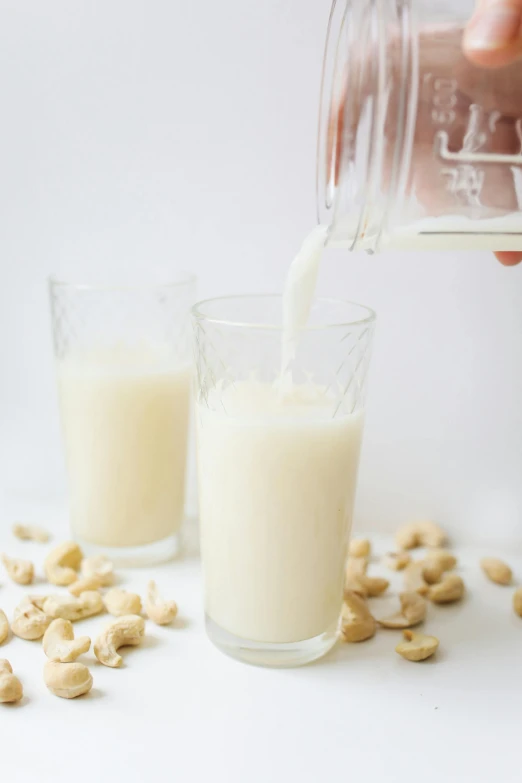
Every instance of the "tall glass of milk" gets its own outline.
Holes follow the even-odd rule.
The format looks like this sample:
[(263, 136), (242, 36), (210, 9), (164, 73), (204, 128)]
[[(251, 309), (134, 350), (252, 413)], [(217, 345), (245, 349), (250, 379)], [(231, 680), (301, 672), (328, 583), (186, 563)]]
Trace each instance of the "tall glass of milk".
[(290, 666), (306, 663), (325, 654), (335, 641), (343, 598), (343, 575), (352, 515), (363, 426), (368, 367), (374, 327), (374, 313), (363, 306), (333, 299), (315, 299), (307, 324), (300, 331), (289, 360), (282, 369), (283, 308), (281, 296), (239, 296), (207, 301), (193, 307), (196, 365), (196, 419), (200, 525), (207, 632), (214, 645), (240, 660), (267, 666)]
[(170, 284), (138, 286), (115, 286), (73, 284), (50, 279), (50, 295), (59, 398), (69, 486), (70, 521), (73, 534), (87, 553), (104, 552), (117, 561), (129, 564), (144, 564), (166, 560), (177, 552), (184, 513), (185, 483), (192, 374), (189, 313), (195, 297), (195, 279), (190, 275), (181, 275)]

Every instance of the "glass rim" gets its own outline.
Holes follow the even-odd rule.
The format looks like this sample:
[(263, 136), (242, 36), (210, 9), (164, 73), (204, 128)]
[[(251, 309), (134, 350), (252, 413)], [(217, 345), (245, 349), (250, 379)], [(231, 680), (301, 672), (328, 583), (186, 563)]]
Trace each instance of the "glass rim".
[[(235, 301), (243, 299), (251, 299), (264, 300), (273, 299), (282, 300), (283, 295), (274, 293), (258, 294), (248, 294), (228, 295), (204, 299), (193, 305), (191, 309), (191, 315), (197, 321), (202, 321), (222, 326), (241, 328), (252, 328), (266, 330), (283, 331), (283, 324), (277, 324), (248, 321), (212, 316), (205, 313), (203, 309), (205, 305), (220, 302)], [(376, 312), (367, 306), (353, 301), (340, 298), (320, 296), (314, 299), (314, 303), (320, 302), (338, 305), (352, 306), (366, 312), (366, 316), (361, 318), (347, 319), (336, 319), (329, 322), (327, 318), (325, 324), (308, 324), (299, 331), (305, 332), (318, 331), (345, 327), (369, 325), (376, 321)]]
[(182, 270), (177, 274), (173, 280), (166, 280), (163, 282), (147, 282), (146, 280), (134, 283), (96, 283), (67, 281), (53, 274), (48, 276), (47, 281), (50, 288), (57, 288), (81, 291), (132, 291), (176, 288), (180, 288), (197, 283), (197, 274)]

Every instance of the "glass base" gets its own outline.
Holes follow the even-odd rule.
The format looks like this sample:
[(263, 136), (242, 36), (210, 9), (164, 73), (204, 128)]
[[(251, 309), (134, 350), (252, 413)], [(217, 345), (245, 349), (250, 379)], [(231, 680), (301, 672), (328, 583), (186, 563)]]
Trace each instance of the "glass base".
[(105, 555), (116, 565), (123, 567), (143, 567), (167, 562), (177, 556), (181, 550), (180, 534), (178, 533), (156, 542), (146, 545), (131, 547), (112, 547), (95, 544), (85, 541), (73, 533), (74, 540), (80, 545), (85, 556)]
[(211, 642), (223, 653), (242, 662), (258, 666), (279, 668), (300, 666), (311, 662), (325, 655), (333, 646), (337, 639), (337, 625), (320, 635), (309, 639), (293, 643), (276, 644), (252, 641), (233, 635), (219, 626), (206, 614), (205, 618), (206, 632)]

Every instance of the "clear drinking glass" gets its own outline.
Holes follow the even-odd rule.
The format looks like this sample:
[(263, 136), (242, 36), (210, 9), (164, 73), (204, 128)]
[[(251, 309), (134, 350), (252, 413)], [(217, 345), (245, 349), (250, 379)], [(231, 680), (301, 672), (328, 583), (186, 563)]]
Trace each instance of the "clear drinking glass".
[(372, 252), (382, 249), (465, 249), (522, 250), (522, 108), (521, 103), (522, 61), (496, 69), (486, 69), (471, 63), (463, 53), (464, 26), (474, 11), (475, 0), (451, 3), (429, 0), (333, 0), (324, 61), (318, 147), (317, 192), (319, 222), (330, 226), (330, 242)]
[(281, 378), (282, 300), (280, 296), (241, 296), (206, 301), (193, 307), (197, 383), (195, 412), (196, 420), (200, 524), (207, 632), (214, 645), (239, 660), (269, 666), (300, 665), (323, 655), (335, 643), (343, 597), (344, 567), (351, 524), (364, 413), (366, 383), (375, 314), (364, 306), (331, 299), (316, 300), (307, 328), (301, 332), (289, 374)]
[(168, 559), (177, 552), (184, 511), (187, 441), (193, 371), (189, 312), (195, 298), (195, 277), (183, 275), (169, 285), (109, 286), (72, 284), (50, 279), (50, 295), (60, 408), (68, 474), (71, 532), (88, 554), (103, 552), (122, 563), (145, 564)]

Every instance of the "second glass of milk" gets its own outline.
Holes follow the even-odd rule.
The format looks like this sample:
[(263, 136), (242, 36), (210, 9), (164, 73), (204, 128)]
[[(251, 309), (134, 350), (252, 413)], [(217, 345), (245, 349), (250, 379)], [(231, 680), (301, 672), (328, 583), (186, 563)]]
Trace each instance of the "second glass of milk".
[(196, 414), (200, 523), (207, 634), (221, 650), (241, 660), (267, 666), (290, 666), (306, 663), (325, 654), (335, 642), (342, 605), (344, 569), (351, 523), (364, 418), (366, 382), (374, 325), (374, 312), (362, 306), (337, 300), (316, 299), (308, 324), (300, 333), (290, 362), (281, 373), (282, 337), (282, 301), (280, 296), (243, 296), (206, 301), (193, 308), (197, 371)]
[(166, 285), (129, 286), (75, 285), (51, 279), (50, 293), (60, 408), (68, 474), (71, 531), (87, 553), (104, 552), (117, 561), (140, 565), (169, 559), (177, 552), (184, 513), (187, 448), (192, 376), (189, 313), (195, 297), (195, 279), (187, 274)]

